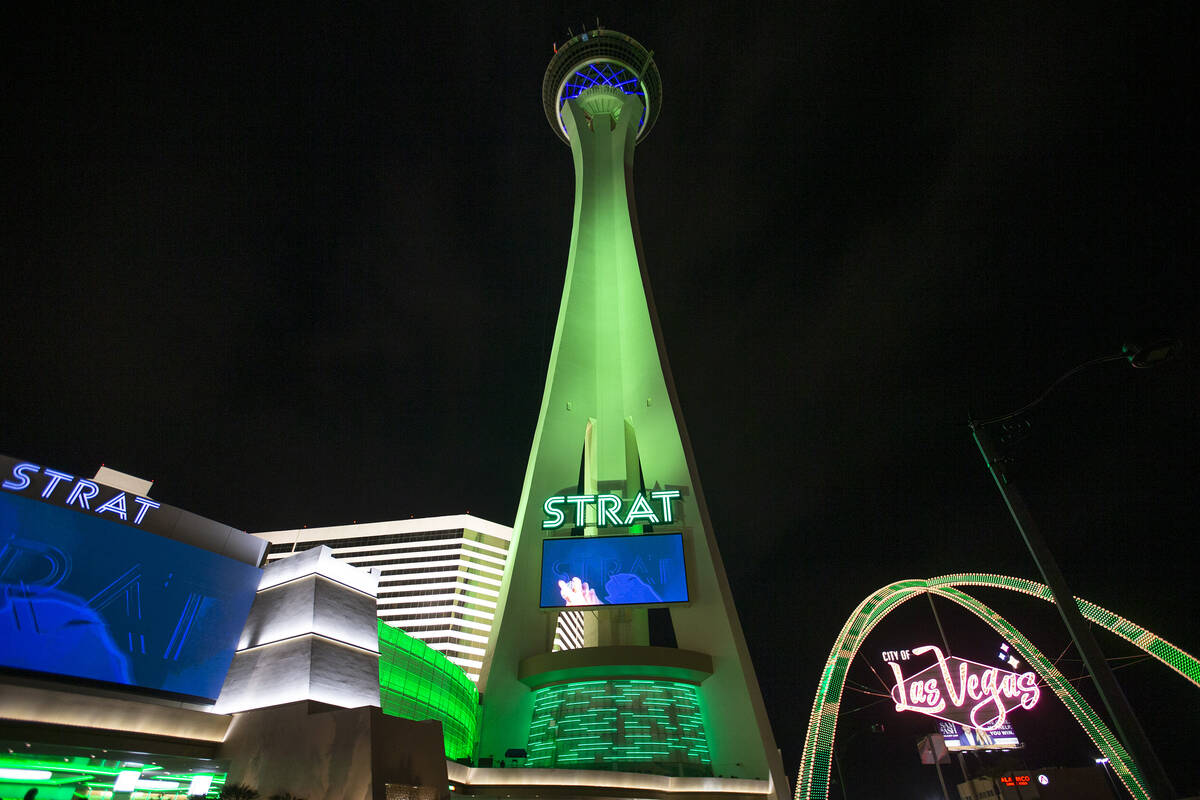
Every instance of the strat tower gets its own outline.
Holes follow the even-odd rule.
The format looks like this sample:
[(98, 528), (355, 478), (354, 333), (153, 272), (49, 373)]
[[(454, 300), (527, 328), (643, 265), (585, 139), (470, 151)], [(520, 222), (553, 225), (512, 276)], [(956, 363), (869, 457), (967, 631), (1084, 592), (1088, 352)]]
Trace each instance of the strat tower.
[(573, 771), (585, 785), (607, 771), (683, 779), (690, 792), (783, 798), (787, 785), (709, 518), (655, 311), (635, 214), (632, 179), (634, 149), (650, 132), (660, 111), (663, 87), (651, 52), (624, 34), (600, 28), (580, 35), (557, 50), (545, 73), (542, 96), (550, 127), (570, 148), (576, 174), (574, 218), (564, 287), (550, 361), (489, 649), (480, 684), (484, 696), (479, 757), (510, 758), (525, 750), (522, 773), (547, 768)]

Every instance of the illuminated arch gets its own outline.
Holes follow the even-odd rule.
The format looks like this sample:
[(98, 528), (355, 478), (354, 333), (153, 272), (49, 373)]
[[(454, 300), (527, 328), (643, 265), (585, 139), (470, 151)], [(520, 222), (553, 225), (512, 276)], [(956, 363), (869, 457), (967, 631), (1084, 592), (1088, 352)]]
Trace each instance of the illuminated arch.
[[(954, 587), (959, 586), (982, 586), (1017, 591), (1053, 603), (1049, 589), (1043, 584), (1011, 577), (974, 573), (945, 575), (927, 580), (914, 579), (899, 581), (879, 589), (860, 603), (841, 630), (821, 675), (803, 751), (795, 794), (796, 800), (827, 798), (835, 731), (846, 674), (857, 651), (868, 634), (892, 610), (913, 597), (930, 592), (963, 606), (1000, 633), (1035, 670), (1066, 706), (1106, 758), (1110, 758), (1110, 766), (1137, 800), (1149, 800), (1140, 771), (1108, 727), (1060, 672), (1024, 635), (988, 606)], [(1095, 604), (1076, 598), (1083, 616), (1129, 642), (1173, 669), (1194, 685), (1200, 686), (1200, 664), (1195, 657), (1135, 624)]]

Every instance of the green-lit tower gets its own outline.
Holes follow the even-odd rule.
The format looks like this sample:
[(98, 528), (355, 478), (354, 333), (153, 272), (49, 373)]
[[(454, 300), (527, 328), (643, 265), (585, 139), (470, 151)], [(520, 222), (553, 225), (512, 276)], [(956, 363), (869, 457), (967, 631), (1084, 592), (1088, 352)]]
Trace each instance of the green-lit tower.
[[(484, 664), (480, 687), (483, 697), (480, 757), (526, 749), (526, 766), (757, 779), (761, 795), (786, 797), (788, 788), (715, 539), (667, 359), (640, 242), (632, 186), (633, 154), (656, 122), (663, 94), (653, 54), (627, 35), (600, 28), (575, 37), (557, 50), (545, 73), (542, 96), (550, 126), (571, 149), (576, 177), (573, 227), (563, 293), (547, 377), (492, 633), (491, 661)], [(564, 537), (681, 533), (689, 594), (687, 602), (550, 610), (541, 607), (543, 539)], [(650, 646), (647, 618), (668, 614), (677, 647)], [(556, 526), (546, 503), (554, 497), (567, 512), (567, 524)], [(657, 513), (627, 515), (641, 496)], [(610, 508), (582, 498), (619, 496)]]

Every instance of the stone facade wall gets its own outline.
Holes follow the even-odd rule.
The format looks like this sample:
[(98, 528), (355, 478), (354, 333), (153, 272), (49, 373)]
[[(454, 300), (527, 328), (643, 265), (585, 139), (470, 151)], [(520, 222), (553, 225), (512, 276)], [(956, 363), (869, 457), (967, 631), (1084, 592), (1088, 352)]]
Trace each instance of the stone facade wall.
[(384, 715), (376, 708), (341, 709), (310, 702), (300, 702), (237, 714), (218, 755), (231, 761), (228, 782), (246, 784), (257, 789), (264, 798), (284, 791), (309, 800), (386, 800), (387, 784), (422, 788), (422, 798), (432, 789), (430, 800), (445, 800), (449, 793), (440, 722), (414, 722)]

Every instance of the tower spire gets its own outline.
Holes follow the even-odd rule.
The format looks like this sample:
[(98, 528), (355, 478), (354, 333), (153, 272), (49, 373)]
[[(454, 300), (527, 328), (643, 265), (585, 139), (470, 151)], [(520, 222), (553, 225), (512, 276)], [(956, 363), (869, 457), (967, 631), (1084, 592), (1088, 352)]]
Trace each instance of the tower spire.
[[(725, 775), (768, 782), (773, 795), (783, 798), (788, 789), (713, 533), (665, 352), (642, 253), (633, 198), (632, 169), (635, 146), (654, 126), (662, 100), (661, 81), (650, 52), (629, 37), (607, 29), (578, 35), (559, 48), (547, 70), (542, 92), (547, 118), (557, 135), (570, 145), (576, 176), (573, 226), (563, 292), (540, 412), (534, 435), (493, 631), (492, 660), (484, 665), (481, 685), (484, 707), (480, 756), (527, 748), (530, 766), (585, 768), (698, 776)], [(560, 583), (563, 603), (585, 603), (570, 610), (546, 609), (546, 583), (577, 563), (542, 556), (565, 542), (578, 552), (597, 553), (577, 584)], [(669, 612), (678, 648), (650, 646), (645, 620), (649, 607)], [(613, 722), (564, 735), (582, 704), (591, 720)], [(558, 623), (569, 615), (582, 615), (583, 632), (567, 635)], [(554, 651), (554, 641), (581, 644), (582, 648)], [(677, 562), (664, 552), (675, 541), (681, 549)]]

